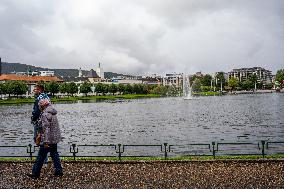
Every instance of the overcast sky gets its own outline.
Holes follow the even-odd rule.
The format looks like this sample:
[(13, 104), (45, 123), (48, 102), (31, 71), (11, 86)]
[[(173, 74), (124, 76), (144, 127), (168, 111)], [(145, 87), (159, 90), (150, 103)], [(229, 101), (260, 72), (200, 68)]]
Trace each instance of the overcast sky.
[(235, 68), (259, 66), (270, 70), (274, 73), (279, 69), (284, 68), (284, 0), (0, 0), (0, 54), (3, 62), (15, 62), (51, 68), (80, 68), (88, 70), (97, 67), (100, 61), (104, 71), (133, 74), (145, 74), (186, 73), (190, 74), (200, 71), (204, 73), (212, 73), (218, 71), (228, 72)]

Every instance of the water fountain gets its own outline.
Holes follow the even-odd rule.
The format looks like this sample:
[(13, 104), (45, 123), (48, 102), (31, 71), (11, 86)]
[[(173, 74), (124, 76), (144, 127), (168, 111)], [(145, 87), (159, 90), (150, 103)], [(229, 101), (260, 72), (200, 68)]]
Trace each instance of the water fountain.
[(189, 76), (188, 78), (184, 73), (183, 75), (183, 98), (186, 99), (193, 99), (192, 95), (191, 88), (189, 80)]

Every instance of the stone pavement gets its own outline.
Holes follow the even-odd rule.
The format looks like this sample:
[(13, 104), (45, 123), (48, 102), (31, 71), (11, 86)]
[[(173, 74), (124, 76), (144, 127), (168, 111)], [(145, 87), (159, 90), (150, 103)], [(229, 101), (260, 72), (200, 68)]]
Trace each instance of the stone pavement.
[(62, 163), (64, 171), (64, 177), (53, 177), (53, 168), (51, 165), (42, 169), (42, 173), (40, 179), (33, 180), (25, 175), (31, 172), (33, 162), (6, 162), (0, 161), (0, 188), (113, 188), (117, 189), (122, 188), (159, 188), (163, 189), (172, 188), (274, 188), (284, 188), (284, 160), (244, 160), (216, 160), (214, 161), (158, 161), (142, 162), (144, 161), (126, 162), (84, 161), (75, 162), (73, 161), (65, 161)]

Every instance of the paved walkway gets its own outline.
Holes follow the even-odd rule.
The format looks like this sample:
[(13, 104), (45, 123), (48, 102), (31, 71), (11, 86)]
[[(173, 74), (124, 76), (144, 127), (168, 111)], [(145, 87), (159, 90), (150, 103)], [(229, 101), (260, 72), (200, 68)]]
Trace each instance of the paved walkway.
[(181, 162), (177, 161), (157, 162), (124, 162), (120, 163), (114, 162), (63, 162), (64, 176), (59, 178), (52, 175), (53, 170), (52, 166), (43, 168), (41, 178), (36, 180), (32, 180), (25, 175), (30, 172), (32, 167), (32, 162), (0, 162), (0, 188), (117, 188), (159, 188), (163, 189), (172, 188), (274, 188), (284, 188), (284, 160), (275, 160), (263, 161), (191, 161)]

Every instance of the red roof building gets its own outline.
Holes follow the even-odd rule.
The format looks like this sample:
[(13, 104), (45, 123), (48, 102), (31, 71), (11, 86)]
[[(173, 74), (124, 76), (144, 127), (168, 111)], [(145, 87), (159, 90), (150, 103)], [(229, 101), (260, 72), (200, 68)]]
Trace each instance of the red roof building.
[(10, 81), (23, 81), (29, 84), (36, 83), (40, 81), (49, 82), (55, 81), (56, 82), (62, 82), (64, 81), (55, 76), (29, 76), (25, 75), (9, 74), (3, 74), (1, 75), (0, 76), (0, 81), (5, 81), (3, 82)]

